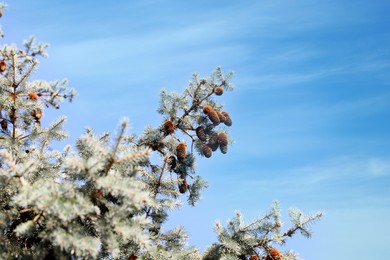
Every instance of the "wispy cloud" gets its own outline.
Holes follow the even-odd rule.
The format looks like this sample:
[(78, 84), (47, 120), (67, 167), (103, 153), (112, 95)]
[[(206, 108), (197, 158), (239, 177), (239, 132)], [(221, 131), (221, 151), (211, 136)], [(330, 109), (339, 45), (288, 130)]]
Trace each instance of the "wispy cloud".
[[(217, 23), (201, 23), (185, 27), (172, 28), (169, 30), (151, 30), (129, 36), (125, 34), (121, 36), (100, 38), (96, 39), (87, 39), (69, 44), (53, 46), (52, 51), (56, 59), (62, 60), (62, 64), (69, 73), (79, 75), (86, 75), (93, 76), (97, 75), (116, 76), (132, 73), (134, 77), (141, 77), (146, 74), (151, 70), (155, 70), (156, 73), (164, 73), (166, 70), (184, 66), (188, 64), (198, 63), (197, 67), (205, 63), (223, 62), (222, 57), (234, 57), (236, 53), (241, 53), (245, 51), (243, 47), (239, 44), (230, 44), (227, 40), (224, 44), (220, 44), (226, 36), (226, 31), (218, 29), (220, 25)], [(102, 64), (105, 66), (103, 71), (98, 69)], [(73, 66), (76, 62), (79, 66)], [(192, 64), (192, 70), (196, 67)]]
[(374, 157), (341, 157), (339, 158), (335, 158), (321, 164), (313, 166), (308, 166), (291, 170), (291, 173), (296, 174), (311, 175), (313, 174), (322, 176), (324, 180), (330, 180), (354, 178), (367, 178), (390, 177), (390, 158)]
[[(317, 81), (326, 78), (332, 78), (345, 76), (349, 76), (354, 74), (371, 73), (374, 75), (378, 74), (383, 75), (388, 75), (387, 71), (390, 66), (390, 62), (384, 59), (368, 60), (362, 56), (361, 59), (358, 58), (355, 63), (345, 63), (335, 67), (324, 68), (319, 68), (306, 72), (290, 73), (282, 72), (283, 70), (279, 73), (268, 73), (264, 74), (259, 71), (259, 74), (245, 75), (240, 77), (240, 84), (244, 85), (246, 88), (262, 90), (278, 87), (289, 87), (304, 83)], [(275, 58), (279, 63), (286, 64), (294, 64), (294, 60), (299, 59), (308, 61), (310, 57), (307, 55), (301, 55), (297, 54), (293, 56), (287, 55), (280, 55)], [(266, 58), (264, 61), (258, 63), (258, 67), (275, 66), (276, 71), (281, 71), (277, 67), (275, 62), (268, 62)], [(388, 78), (386, 77), (383, 82)]]
[(309, 82), (313, 81), (325, 76), (334, 71), (335, 70), (329, 70), (327, 71), (321, 71), (309, 73), (298, 73), (268, 74), (262, 74), (254, 76), (245, 77), (240, 80), (240, 84), (244, 85), (248, 89), (254, 89), (261, 90), (273, 88), (278, 87), (287, 87), (302, 83)]
[[(249, 180), (244, 184), (250, 186), (265, 187), (285, 193), (305, 193), (317, 190), (322, 190), (326, 189), (330, 192), (340, 189), (336, 186), (348, 184), (348, 190), (359, 189), (352, 187), (361, 182), (366, 182), (369, 189), (371, 181), (380, 180), (390, 183), (390, 158), (386, 157), (346, 157), (344, 156), (321, 162), (287, 170), (276, 170), (276, 172), (261, 172), (256, 176), (262, 176), (256, 180), (249, 178), (254, 175), (248, 175)], [(370, 188), (375, 189), (375, 185)]]

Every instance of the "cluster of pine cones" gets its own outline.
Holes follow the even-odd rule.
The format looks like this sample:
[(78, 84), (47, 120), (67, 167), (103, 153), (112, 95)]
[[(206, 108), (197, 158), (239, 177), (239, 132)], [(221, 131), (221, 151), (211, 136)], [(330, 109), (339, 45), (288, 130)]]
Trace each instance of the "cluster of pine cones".
[[(209, 105), (205, 105), (203, 108), (203, 112), (208, 118), (211, 122), (213, 124), (205, 128), (204, 126), (199, 126), (195, 129), (196, 135), (203, 144), (201, 151), (204, 156), (208, 158), (212, 156), (213, 151), (216, 151), (219, 147), (223, 154), (226, 154), (228, 149), (228, 137), (226, 133), (222, 132), (213, 132), (212, 128), (219, 125), (220, 123), (224, 123), (227, 127), (232, 125), (232, 120), (230, 116), (227, 112), (223, 112), (215, 111), (213, 107)], [(183, 163), (186, 158), (187, 147), (185, 142), (180, 142), (177, 146), (175, 151), (176, 157), (172, 154), (168, 159), (168, 163), (170, 171), (174, 171), (178, 161)], [(173, 134), (175, 130), (175, 125), (170, 119), (163, 124), (162, 132), (163, 131), (165, 136)], [(185, 176), (179, 176), (178, 186), (180, 193), (185, 193), (188, 189), (188, 184)], [(214, 89), (214, 94), (218, 96), (223, 95), (223, 88), (220, 86), (216, 86)]]
[[(203, 142), (203, 145), (201, 151), (206, 158), (210, 158), (212, 156), (212, 152), (217, 150), (219, 146), (222, 153), (225, 154), (227, 153), (228, 145), (228, 139), (227, 134), (223, 132), (217, 133), (208, 128), (206, 129), (202, 126), (196, 127), (196, 134), (199, 140)], [(223, 112), (216, 111), (209, 105), (205, 105), (203, 108), (203, 112), (208, 118), (212, 123), (214, 127), (219, 125), (221, 122), (227, 126), (232, 126), (232, 120), (228, 112), (223, 111)], [(218, 86), (214, 89), (214, 93), (219, 96), (223, 94), (223, 90), (222, 87)]]

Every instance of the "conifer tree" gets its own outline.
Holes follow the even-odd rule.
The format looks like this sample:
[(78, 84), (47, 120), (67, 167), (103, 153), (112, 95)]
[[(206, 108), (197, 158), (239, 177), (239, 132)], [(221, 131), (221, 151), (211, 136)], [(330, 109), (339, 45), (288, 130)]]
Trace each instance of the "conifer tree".
[(0, 53), (0, 259), (263, 259), (298, 259), (297, 253), (280, 251), (275, 247), (284, 243), (298, 231), (308, 238), (312, 235), (307, 225), (323, 216), (321, 212), (307, 217), (297, 209), (289, 211), (293, 227), (283, 230), (278, 203), (274, 203), (270, 212), (247, 224), (238, 211), (225, 228), (217, 221), (215, 228), (218, 240), (202, 253), (195, 247), (188, 247), (186, 240), (188, 236), (182, 226), (166, 231), (162, 228), (168, 217), (168, 211), (180, 207), (184, 199), (193, 207), (201, 196), (201, 190), (208, 185), (194, 169), (196, 157), (212, 158), (213, 153), (227, 154), (230, 141), (227, 129), (234, 124), (232, 118), (218, 101), (234, 88), (231, 82), (233, 73), (225, 73), (218, 67), (207, 79), (195, 74), (182, 94), (162, 89), (158, 111), (162, 116), (162, 123), (156, 127), (148, 126), (140, 136), (127, 133), (127, 120), (122, 120), (116, 134), (105, 133), (99, 134), (88, 128), (77, 140), (74, 147), (67, 146), (61, 151), (52, 150), (52, 141), (65, 139), (67, 135), (63, 128), (66, 118), (60, 117), (47, 127), (40, 123), (46, 109), (59, 109), (61, 102), (72, 101), (77, 92), (68, 88), (66, 80), (51, 82), (31, 79), (41, 57), (46, 57), (47, 44), (37, 43), (32, 36), (20, 49), (15, 45), (1, 45)]

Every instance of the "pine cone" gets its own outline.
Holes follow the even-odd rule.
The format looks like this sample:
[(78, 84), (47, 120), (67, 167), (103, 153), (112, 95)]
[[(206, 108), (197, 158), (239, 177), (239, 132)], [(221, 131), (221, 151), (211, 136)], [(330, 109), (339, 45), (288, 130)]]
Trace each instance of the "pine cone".
[(214, 132), (213, 131), (210, 135), (208, 144), (212, 146), (213, 145), (219, 144), (218, 143), (219, 136), (218, 133)]
[(221, 113), (225, 118), (224, 124), (227, 126), (231, 126), (232, 124), (232, 119), (231, 119), (229, 114), (226, 112), (221, 112)]
[(228, 146), (226, 145), (220, 145), (219, 148), (220, 146), (220, 151), (224, 154), (226, 154), (228, 150)]
[(218, 86), (214, 89), (214, 93), (218, 96), (221, 96), (223, 93), (224, 92), (222, 87)]
[(0, 124), (1, 124), (1, 127), (5, 132), (8, 128), (8, 122), (4, 119), (3, 119)]
[(221, 145), (228, 145), (228, 137), (226, 133), (222, 132), (221, 131), (218, 135), (218, 143)]
[(177, 158), (179, 161), (183, 161), (186, 157), (186, 144), (184, 143), (180, 143), (176, 148), (176, 152)]
[(223, 154), (226, 154), (227, 153), (228, 145), (228, 138), (226, 134), (222, 132), (218, 134), (218, 141), (220, 149)]
[(212, 151), (216, 151), (217, 150), (219, 145), (218, 140), (218, 133), (214, 132), (212, 132), (209, 138), (208, 145), (212, 150)]
[(217, 111), (216, 113), (213, 109), (213, 111), (210, 111), (208, 114), (208, 116), (210, 120), (213, 124), (215, 126), (219, 125), (220, 124), (220, 120), (218, 116)]
[(202, 153), (206, 158), (210, 158), (212, 155), (212, 149), (206, 144), (205, 143), (202, 147)]
[(216, 111), (220, 120), (220, 123), (224, 123), (226, 119), (224, 115), (220, 112)]
[(132, 255), (127, 259), (130, 260), (136, 260), (139, 258), (137, 256), (133, 255)]
[(268, 253), (266, 260), (282, 260), (282, 256), (280, 252), (276, 249), (272, 249), (269, 251), (269, 255)]
[(259, 257), (255, 255), (251, 255), (249, 259), (250, 260), (259, 260)]
[(175, 129), (175, 126), (173, 122), (171, 121), (167, 121), (164, 123), (164, 127), (163, 125), (165, 135), (169, 135), (173, 133), (174, 133)]
[(28, 95), (30, 99), (34, 100), (38, 100), (38, 95), (35, 93), (31, 93)]
[(200, 140), (204, 142), (205, 140), (206, 142), (207, 135), (206, 137), (205, 130), (202, 126), (200, 126), (196, 128), (196, 134), (199, 139)]
[(210, 112), (215, 110), (209, 105), (207, 105), (203, 107), (203, 110), (204, 114), (208, 114)]
[(184, 177), (182, 180), (181, 178), (181, 182), (178, 186), (179, 190), (180, 193), (184, 194), (188, 189), (188, 184), (186, 179)]
[(7, 66), (6, 62), (3, 60), (0, 62), (0, 72), (4, 72), (6, 70)]

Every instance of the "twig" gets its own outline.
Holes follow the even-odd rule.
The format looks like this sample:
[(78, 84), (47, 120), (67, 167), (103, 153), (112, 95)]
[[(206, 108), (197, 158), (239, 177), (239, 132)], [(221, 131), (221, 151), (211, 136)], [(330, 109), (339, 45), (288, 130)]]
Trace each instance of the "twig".
[(125, 130), (125, 126), (122, 126), (121, 130), (117, 139), (117, 141), (114, 148), (113, 152), (109, 161), (109, 163), (105, 171), (105, 175), (107, 175), (112, 166), (115, 162), (115, 157), (120, 144), (120, 142), (123, 136)]
[[(160, 173), (159, 178), (154, 190), (153, 199), (156, 199), (158, 192), (159, 194), (159, 189), (161, 185), (161, 181), (163, 174), (164, 173), (167, 162), (167, 157), (164, 158), (164, 163)], [(151, 210), (151, 206), (150, 209), (149, 207), (146, 213), (146, 217), (144, 218), (147, 218), (151, 215), (149, 215)]]
[(29, 209), (24, 209), (19, 211), (19, 213), (24, 213), (34, 211), (34, 209), (32, 208), (27, 208)]

